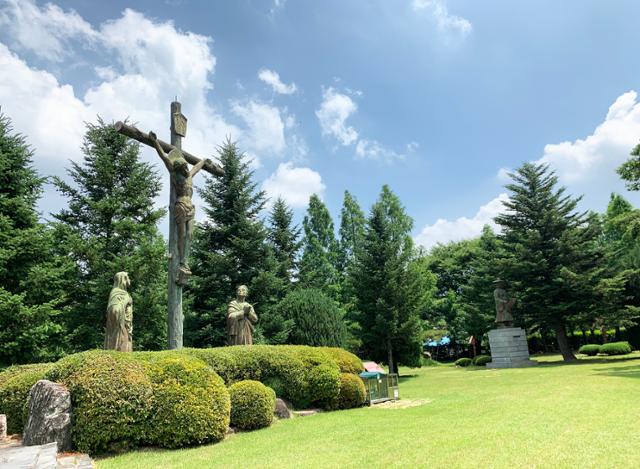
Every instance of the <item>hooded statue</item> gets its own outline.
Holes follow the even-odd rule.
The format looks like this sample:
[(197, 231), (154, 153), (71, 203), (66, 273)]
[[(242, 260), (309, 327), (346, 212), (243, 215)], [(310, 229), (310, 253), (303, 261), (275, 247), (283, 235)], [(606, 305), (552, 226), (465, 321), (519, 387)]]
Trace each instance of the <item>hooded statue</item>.
[(254, 310), (253, 306), (245, 301), (248, 294), (248, 288), (244, 285), (237, 287), (237, 298), (231, 301), (228, 306), (227, 321), (228, 345), (252, 345), (253, 339), (254, 324), (259, 320)]
[(130, 280), (127, 272), (117, 272), (114, 277), (114, 284), (109, 296), (109, 298), (106, 315), (107, 316), (104, 348), (107, 350), (116, 350), (126, 352), (132, 352), (132, 299), (127, 291), (130, 286)]

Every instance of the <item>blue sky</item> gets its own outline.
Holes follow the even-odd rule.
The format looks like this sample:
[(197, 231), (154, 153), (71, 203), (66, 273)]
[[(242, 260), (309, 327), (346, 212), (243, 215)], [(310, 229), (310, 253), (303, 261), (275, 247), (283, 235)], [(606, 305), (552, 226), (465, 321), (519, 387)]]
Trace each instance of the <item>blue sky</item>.
[[(353, 193), (367, 212), (385, 182), (399, 195), (415, 222), (415, 241), (428, 247), (434, 243), (474, 236), (501, 210), (507, 171), (526, 161), (548, 161), (572, 194), (585, 194), (582, 209), (604, 210), (611, 191), (621, 192), (637, 205), (639, 195), (626, 192), (614, 171), (640, 139), (640, 106), (636, 92), (640, 87), (640, 62), (637, 58), (639, 1), (573, 1), (419, 0), (371, 1), (251, 1), (217, 2), (181, 0), (127, 2), (0, 0), (0, 106), (36, 149), (36, 167), (45, 174), (63, 175), (68, 159), (79, 160), (83, 123), (99, 114), (109, 121), (130, 117), (143, 130), (152, 129), (168, 140), (168, 103), (177, 95), (190, 122), (184, 149), (208, 157), (227, 135), (237, 140), (255, 167), (256, 180), (271, 196), (282, 195), (295, 209), (300, 220), (310, 193), (319, 192), (337, 221), (344, 189)], [(44, 215), (59, 208), (63, 202), (50, 187), (40, 206)], [(145, 149), (143, 158), (157, 163), (154, 153)], [(166, 188), (157, 204), (166, 205), (168, 197)]]

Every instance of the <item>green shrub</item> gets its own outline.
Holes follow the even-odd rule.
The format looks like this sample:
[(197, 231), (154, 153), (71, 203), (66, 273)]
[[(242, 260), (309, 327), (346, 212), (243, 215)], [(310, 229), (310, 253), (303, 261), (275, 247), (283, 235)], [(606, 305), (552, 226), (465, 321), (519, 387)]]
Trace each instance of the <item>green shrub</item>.
[(70, 388), (74, 413), (72, 436), (78, 449), (92, 453), (132, 448), (144, 444), (171, 448), (223, 439), (229, 420), (229, 396), (221, 378), (203, 361), (177, 352), (156, 352), (130, 353), (91, 351), (66, 357), (54, 365), (47, 377), (61, 382)]
[(439, 366), (442, 364), (436, 360), (429, 358), (425, 358), (423, 357), (421, 361), (421, 365), (427, 367), (432, 367)]
[(319, 388), (310, 385), (312, 371), (319, 365), (326, 365), (334, 369), (337, 376), (340, 372), (359, 373), (364, 370), (361, 360), (354, 355), (342, 349), (327, 347), (313, 347), (298, 345), (255, 345), (250, 347), (239, 346), (205, 349), (183, 349), (183, 353), (199, 358), (204, 361), (218, 373), (228, 386), (243, 380), (254, 380), (259, 381), (274, 389), (276, 395), (291, 402), (298, 408), (308, 406), (312, 404), (330, 407), (331, 401), (321, 387)]
[(251, 380), (246, 380), (235, 383), (229, 387), (229, 391), (231, 402), (231, 425), (244, 430), (252, 430), (267, 427), (272, 424), (274, 415), (276, 394), (272, 389), (257, 381)]
[(331, 408), (338, 399), (340, 391), (340, 372), (337, 366), (333, 364), (321, 364), (312, 369), (309, 373), (308, 380), (308, 384), (310, 404), (319, 406), (323, 408)]
[(44, 377), (45, 373), (51, 368), (52, 364), (47, 363), (45, 364), (17, 365), (8, 368), (0, 373), (0, 414), (6, 414), (7, 420), (7, 430), (8, 434), (13, 434), (22, 432), (27, 415), (27, 399), (29, 391), (36, 382)]
[(471, 365), (472, 364), (472, 360), (470, 358), (462, 357), (464, 358), (460, 358), (454, 362), (455, 367), (456, 366), (463, 367), (467, 367)]
[(293, 321), (293, 327), (287, 340), (288, 343), (314, 346), (329, 346), (340, 347), (345, 345), (347, 334), (347, 329), (343, 319), (345, 313), (333, 300), (318, 289), (308, 288), (301, 288), (288, 293), (275, 307), (275, 312), (286, 320)]
[(153, 415), (150, 422), (150, 440), (157, 445), (170, 448), (174, 448), (222, 440), (229, 424), (230, 406), (229, 395), (221, 378), (204, 362), (194, 357), (178, 355), (171, 357), (166, 357), (149, 364), (151, 379), (154, 385)]
[(614, 342), (603, 344), (600, 348), (600, 353), (608, 355), (623, 355), (631, 353), (632, 349), (629, 343), (625, 341), (626, 342)]
[(490, 356), (484, 355), (478, 355), (472, 360), (472, 364), (475, 366), (486, 366), (486, 364), (491, 362), (492, 360)]
[(600, 351), (601, 346), (597, 344), (586, 344), (588, 345), (584, 345), (579, 348), (579, 353), (584, 354), (589, 356), (593, 356), (597, 355)]
[(339, 393), (335, 407), (339, 409), (348, 409), (362, 406), (364, 404), (366, 396), (366, 392), (364, 384), (361, 378), (357, 375), (349, 373), (341, 373), (339, 378), (340, 380), (340, 386)]

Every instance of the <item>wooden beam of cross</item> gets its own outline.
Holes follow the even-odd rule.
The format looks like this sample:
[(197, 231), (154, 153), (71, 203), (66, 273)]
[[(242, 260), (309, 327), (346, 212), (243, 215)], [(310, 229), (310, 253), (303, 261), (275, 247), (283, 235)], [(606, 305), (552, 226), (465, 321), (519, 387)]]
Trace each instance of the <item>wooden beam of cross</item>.
[[(210, 160), (198, 158), (187, 152), (182, 150), (181, 140), (186, 134), (187, 119), (181, 112), (180, 102), (171, 102), (171, 144), (159, 140), (153, 132), (145, 133), (133, 126), (118, 121), (114, 126), (116, 131), (141, 143), (155, 148), (170, 174), (171, 186), (169, 210), (169, 260), (168, 283), (168, 349), (180, 349), (183, 345), (183, 331), (182, 288), (187, 284), (191, 272), (187, 264), (195, 215), (195, 210), (191, 198), (193, 191), (192, 177), (200, 170), (204, 170), (215, 176), (224, 176), (224, 169)], [(188, 163), (192, 165), (190, 169)]]

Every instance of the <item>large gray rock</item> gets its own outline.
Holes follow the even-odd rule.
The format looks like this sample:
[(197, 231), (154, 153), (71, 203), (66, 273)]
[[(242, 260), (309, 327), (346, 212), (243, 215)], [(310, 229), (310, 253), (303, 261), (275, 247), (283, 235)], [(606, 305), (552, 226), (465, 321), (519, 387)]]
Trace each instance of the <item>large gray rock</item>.
[(4, 414), (0, 414), (0, 440), (5, 439), (7, 436), (7, 422), (6, 415)]
[(69, 391), (65, 386), (46, 380), (40, 380), (31, 388), (28, 398), (28, 417), (23, 434), (23, 442), (24, 446), (41, 445), (56, 442), (60, 452), (68, 451), (72, 449), (71, 430), (71, 400)]
[(292, 417), (292, 412), (287, 404), (283, 399), (277, 398), (275, 408), (274, 414), (280, 419), (288, 419)]

